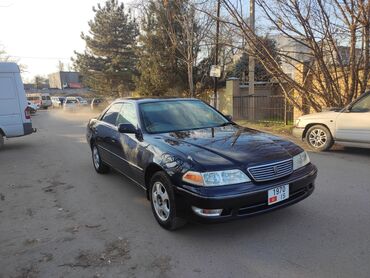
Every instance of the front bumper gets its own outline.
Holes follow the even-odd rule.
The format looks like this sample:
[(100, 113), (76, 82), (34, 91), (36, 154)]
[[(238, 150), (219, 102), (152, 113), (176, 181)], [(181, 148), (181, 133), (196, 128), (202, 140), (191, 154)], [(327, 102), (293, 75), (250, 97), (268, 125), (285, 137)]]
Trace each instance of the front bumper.
[[(223, 190), (219, 188), (208, 188), (202, 193), (193, 191), (186, 188), (176, 188), (176, 203), (181, 204), (179, 214), (184, 217), (197, 221), (204, 222), (220, 222), (260, 214), (291, 205), (304, 199), (311, 195), (314, 190), (315, 184), (314, 184), (317, 174), (317, 168), (312, 164), (310, 164), (297, 171), (285, 178), (259, 184), (242, 184), (230, 186), (227, 193)], [(289, 198), (273, 205), (268, 205), (267, 200), (268, 190), (285, 184), (289, 184)], [(221, 216), (203, 217), (194, 214), (191, 209), (192, 206), (207, 209), (223, 209)], [(243, 187), (248, 189), (241, 192)]]
[(292, 132), (293, 136), (302, 140), (304, 139), (303, 136), (303, 135), (305, 128), (301, 127), (294, 127)]

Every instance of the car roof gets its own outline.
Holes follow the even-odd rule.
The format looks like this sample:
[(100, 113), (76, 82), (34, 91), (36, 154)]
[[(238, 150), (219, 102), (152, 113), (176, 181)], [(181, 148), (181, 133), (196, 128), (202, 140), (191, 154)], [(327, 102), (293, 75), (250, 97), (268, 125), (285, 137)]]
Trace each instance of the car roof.
[(186, 100), (190, 100), (199, 101), (199, 99), (194, 98), (190, 98), (172, 97), (129, 97), (127, 98), (119, 98), (114, 101), (115, 102), (126, 101), (139, 103), (158, 102), (171, 101)]
[(20, 72), (19, 68), (17, 64), (13, 62), (1, 62), (0, 65), (0, 72), (3, 73), (18, 73)]

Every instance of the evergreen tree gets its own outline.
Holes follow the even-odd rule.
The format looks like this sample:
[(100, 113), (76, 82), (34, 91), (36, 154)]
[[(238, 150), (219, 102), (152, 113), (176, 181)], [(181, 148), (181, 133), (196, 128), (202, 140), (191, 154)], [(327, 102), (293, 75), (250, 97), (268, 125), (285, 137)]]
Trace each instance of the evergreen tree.
[(186, 69), (179, 57), (178, 51), (171, 41), (168, 35), (169, 24), (175, 24), (168, 21), (167, 8), (161, 1), (155, 0), (150, 0), (147, 5), (147, 10), (142, 19), (141, 25), (142, 33), (139, 39), (139, 46), (137, 49), (138, 62), (137, 67), (139, 74), (135, 79), (136, 88), (139, 93), (143, 95), (148, 95), (157, 96), (171, 94), (175, 94), (186, 89)]
[(83, 82), (97, 92), (105, 95), (120, 96), (128, 95), (129, 91), (133, 89), (133, 76), (136, 73), (135, 66), (137, 60), (134, 51), (138, 34), (138, 27), (136, 22), (131, 16), (130, 11), (125, 12), (123, 3), (119, 3), (118, 0), (107, 0), (104, 6), (98, 4), (97, 8), (93, 7), (95, 14), (94, 20), (89, 21), (90, 30), (88, 35), (82, 33), (81, 37), (86, 43), (86, 48), (83, 54), (75, 52), (77, 58), (73, 59), (76, 70), (80, 72), (84, 78)]
[[(248, 82), (248, 75), (249, 57), (247, 53), (243, 53), (239, 60), (234, 64), (231, 70), (228, 74), (229, 77), (236, 77), (240, 79), (244, 79)], [(257, 60), (255, 66), (255, 81), (269, 81), (273, 77), (265, 68), (260, 60)], [(275, 41), (271, 39), (267, 38), (263, 38), (263, 42), (274, 56), (277, 61), (280, 61)]]

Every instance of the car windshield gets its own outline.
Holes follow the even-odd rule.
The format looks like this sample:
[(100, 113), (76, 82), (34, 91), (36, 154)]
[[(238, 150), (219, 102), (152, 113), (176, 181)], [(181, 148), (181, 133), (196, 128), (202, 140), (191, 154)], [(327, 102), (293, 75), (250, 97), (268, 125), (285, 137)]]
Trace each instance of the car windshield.
[(140, 104), (140, 112), (145, 129), (150, 133), (161, 133), (178, 131), (196, 129), (215, 127), (227, 124), (229, 121), (214, 109), (201, 101), (195, 100), (172, 100), (166, 101), (144, 103)]

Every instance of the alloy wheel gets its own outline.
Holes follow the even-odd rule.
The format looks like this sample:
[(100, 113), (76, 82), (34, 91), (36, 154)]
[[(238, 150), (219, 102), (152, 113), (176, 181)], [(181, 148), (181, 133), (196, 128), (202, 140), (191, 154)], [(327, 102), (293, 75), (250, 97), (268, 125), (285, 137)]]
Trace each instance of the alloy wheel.
[(317, 128), (318, 129), (313, 129), (310, 133), (308, 139), (309, 139), (309, 143), (315, 148), (319, 148), (326, 144), (328, 139), (326, 132), (324, 130)]
[(161, 182), (157, 181), (153, 184), (152, 191), (152, 200), (155, 211), (157, 215), (162, 221), (166, 221), (169, 218), (170, 214), (170, 203), (169, 196), (164, 185)]
[(99, 169), (100, 163), (100, 158), (98, 150), (96, 146), (94, 146), (93, 149), (93, 159), (94, 167), (97, 169)]

